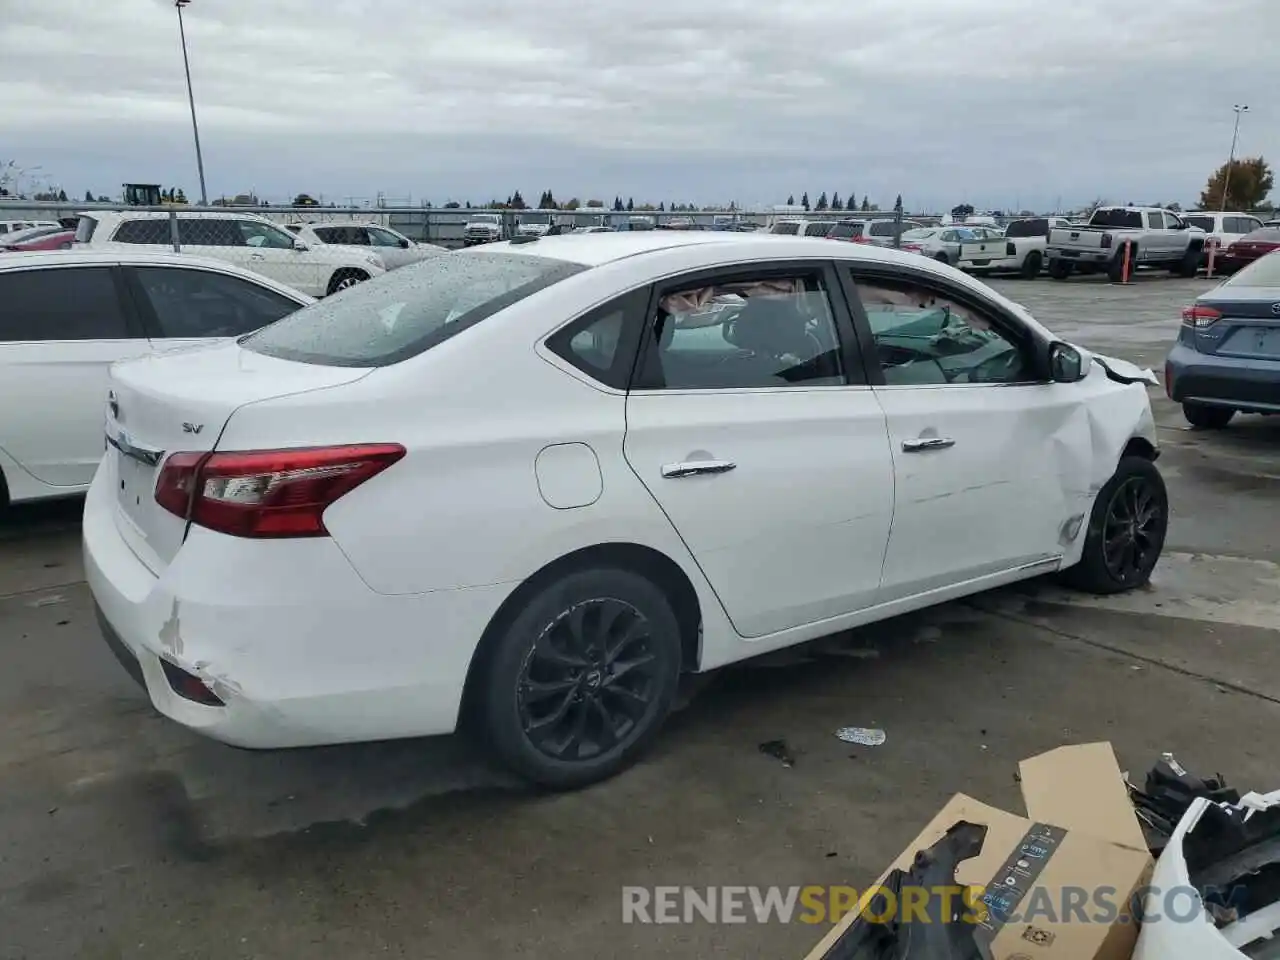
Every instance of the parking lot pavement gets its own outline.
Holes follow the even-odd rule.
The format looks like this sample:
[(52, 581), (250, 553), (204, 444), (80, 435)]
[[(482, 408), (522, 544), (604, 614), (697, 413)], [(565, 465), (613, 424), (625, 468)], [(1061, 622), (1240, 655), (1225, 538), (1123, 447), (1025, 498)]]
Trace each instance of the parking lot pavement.
[[(1141, 772), (1169, 748), (1192, 770), (1220, 771), (1240, 787), (1277, 788), (1273, 734), (1280, 720), (1280, 555), (1275, 518), (1280, 480), (1280, 419), (1240, 418), (1224, 433), (1193, 432), (1154, 390), (1174, 515), (1167, 553), (1150, 590), (1102, 601), (1036, 582), (876, 625), (813, 652), (720, 672), (671, 721), (652, 756), (634, 770), (597, 788), (567, 795), (533, 796), (493, 771), (463, 742), (452, 738), (272, 754), (237, 751), (196, 738), (155, 715), (98, 638), (79, 565), (74, 505), (22, 511), (0, 528), (0, 957), (467, 957), (499, 954), (536, 957), (803, 957), (822, 931), (802, 924), (630, 926), (620, 922), (623, 885), (867, 884), (956, 790), (1017, 810), (1016, 760), (1065, 742), (1111, 739), (1125, 767)], [(1158, 368), (1183, 306), (1204, 282), (1140, 278), (1131, 288), (1096, 282), (996, 282), (1070, 340)], [(880, 727), (888, 737), (881, 747), (849, 746), (833, 735), (845, 725)], [(783, 739), (797, 759), (789, 767), (758, 748)]]

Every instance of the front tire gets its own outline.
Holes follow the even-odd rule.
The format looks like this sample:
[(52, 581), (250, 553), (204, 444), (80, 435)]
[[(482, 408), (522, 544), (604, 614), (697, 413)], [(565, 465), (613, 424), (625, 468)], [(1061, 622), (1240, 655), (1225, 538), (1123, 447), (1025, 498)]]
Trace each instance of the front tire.
[(1184, 417), (1193, 427), (1204, 429), (1224, 429), (1234, 417), (1236, 411), (1230, 408), (1184, 402), (1182, 406)]
[(632, 764), (650, 744), (670, 710), (678, 687), (682, 649), (679, 623), (665, 594), (647, 578), (623, 569), (601, 568), (570, 572), (535, 593), (503, 629), (492, 650), (479, 689), (484, 732), (499, 759), (530, 782), (552, 789), (574, 789), (608, 778)]
[(1114, 474), (1098, 493), (1093, 506), (1080, 562), (1062, 572), (1062, 579), (1069, 585), (1087, 592), (1102, 595), (1121, 593), (1143, 586), (1148, 582), (1162, 551), (1168, 527), (1168, 500), (1165, 484), (1155, 465), (1144, 457), (1128, 455), (1122, 457)]
[(336, 271), (330, 279), (327, 289), (326, 295), (332, 295), (370, 279), (369, 274), (362, 270), (351, 268), (344, 268)]
[(1020, 270), (1020, 276), (1024, 279), (1035, 279), (1039, 277), (1043, 266), (1043, 260), (1040, 252), (1035, 250), (1028, 252), (1022, 263)]

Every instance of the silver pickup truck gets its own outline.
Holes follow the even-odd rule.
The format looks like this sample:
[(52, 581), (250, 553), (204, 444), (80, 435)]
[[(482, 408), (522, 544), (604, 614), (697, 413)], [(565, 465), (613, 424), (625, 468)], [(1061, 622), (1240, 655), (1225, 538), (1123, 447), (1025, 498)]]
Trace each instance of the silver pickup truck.
[(1051, 229), (1045, 251), (1050, 277), (1061, 280), (1075, 272), (1083, 274), (1105, 271), (1114, 282), (1122, 278), (1126, 240), (1129, 244), (1131, 270), (1141, 266), (1163, 267), (1180, 276), (1193, 277), (1198, 269), (1206, 235), (1173, 212), (1153, 207), (1103, 207), (1094, 211), (1087, 225), (1060, 227)]

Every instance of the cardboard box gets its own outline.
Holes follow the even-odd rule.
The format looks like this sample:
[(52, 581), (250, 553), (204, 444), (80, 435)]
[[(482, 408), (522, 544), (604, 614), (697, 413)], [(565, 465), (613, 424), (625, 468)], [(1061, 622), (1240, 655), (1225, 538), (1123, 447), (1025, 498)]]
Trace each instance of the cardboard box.
[[(1018, 816), (959, 793), (952, 798), (862, 898), (858, 909), (847, 914), (810, 953), (805, 960), (821, 960), (841, 954), (835, 947), (866, 907), (879, 914), (886, 902), (873, 900), (874, 893), (894, 869), (909, 871), (918, 852), (934, 846), (957, 823), (966, 822), (987, 828), (978, 854), (960, 863), (955, 878), (960, 886), (981, 888), (968, 896), (960, 923), (971, 927), (982, 954), (996, 960), (1129, 960), (1139, 931), (1131, 908), (1134, 895), (1148, 883), (1153, 863), (1109, 742), (1062, 747), (1020, 763), (1022, 793), (1028, 816)], [(919, 913), (913, 918), (901, 909), (898, 918), (920, 924)]]

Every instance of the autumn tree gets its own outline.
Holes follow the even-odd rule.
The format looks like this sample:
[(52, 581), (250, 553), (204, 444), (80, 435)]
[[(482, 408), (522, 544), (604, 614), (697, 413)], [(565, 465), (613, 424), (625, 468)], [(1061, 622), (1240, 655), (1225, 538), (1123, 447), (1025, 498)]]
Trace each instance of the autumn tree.
[(1263, 202), (1274, 186), (1274, 175), (1269, 165), (1262, 156), (1238, 159), (1219, 167), (1208, 180), (1205, 188), (1200, 197), (1200, 208), (1207, 210), (1252, 210)]

